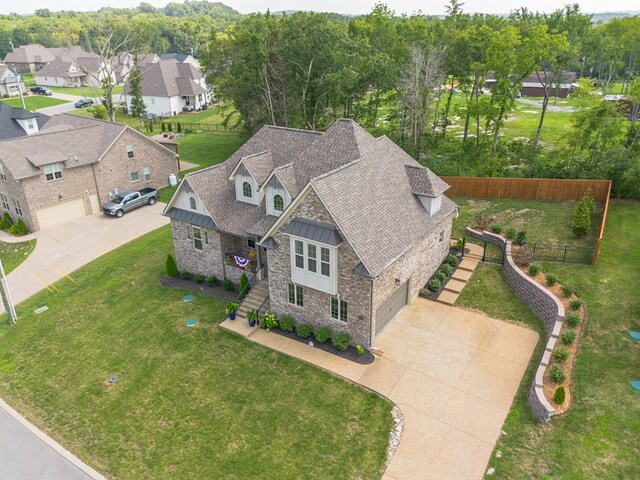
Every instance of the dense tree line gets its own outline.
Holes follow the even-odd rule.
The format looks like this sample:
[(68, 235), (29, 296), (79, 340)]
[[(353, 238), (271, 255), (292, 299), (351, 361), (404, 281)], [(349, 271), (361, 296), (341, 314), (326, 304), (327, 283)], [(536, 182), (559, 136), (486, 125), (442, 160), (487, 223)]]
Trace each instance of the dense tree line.
[[(464, 13), (461, 2), (451, 0), (446, 17), (440, 18), (418, 15), (398, 17), (384, 5), (378, 5), (370, 14), (346, 21), (315, 13), (295, 13), (288, 15), (254, 14), (212, 36), (206, 63), (218, 94), (234, 102), (248, 131), (254, 131), (265, 123), (320, 130), (340, 116), (353, 117), (373, 131), (386, 134), (441, 173), (481, 175), (518, 175), (568, 177), (590, 176), (612, 178), (619, 195), (636, 196), (640, 177), (637, 112), (637, 79), (640, 69), (640, 17), (615, 19), (602, 25), (594, 25), (589, 15), (582, 14), (576, 4), (547, 15), (519, 9), (507, 17)], [(555, 100), (554, 84), (562, 83), (568, 72), (576, 72), (581, 78), (583, 100), (565, 147), (546, 146), (542, 129), (549, 104)], [(531, 139), (506, 142), (502, 135), (505, 122), (514, 109), (524, 79), (536, 72), (545, 89), (536, 133)], [(631, 122), (613, 103), (603, 101), (593, 90), (604, 93), (614, 84), (633, 101)], [(460, 137), (446, 134), (455, 116), (465, 127)], [(488, 78), (495, 79), (488, 92), (484, 85)]]

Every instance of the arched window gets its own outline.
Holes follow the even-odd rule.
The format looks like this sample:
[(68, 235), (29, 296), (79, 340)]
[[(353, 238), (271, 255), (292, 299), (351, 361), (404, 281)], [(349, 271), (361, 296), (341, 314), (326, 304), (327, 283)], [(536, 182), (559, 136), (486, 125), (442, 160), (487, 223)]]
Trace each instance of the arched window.
[(190, 197), (190, 207), (192, 210), (196, 210), (197, 209), (196, 200), (194, 197)]
[(280, 211), (281, 213), (284, 209), (284, 201), (282, 196), (278, 194), (276, 194), (273, 198), (273, 207), (275, 211)]
[(243, 189), (243, 196), (248, 198), (252, 198), (252, 188), (250, 183), (248, 182), (244, 182), (242, 187)]

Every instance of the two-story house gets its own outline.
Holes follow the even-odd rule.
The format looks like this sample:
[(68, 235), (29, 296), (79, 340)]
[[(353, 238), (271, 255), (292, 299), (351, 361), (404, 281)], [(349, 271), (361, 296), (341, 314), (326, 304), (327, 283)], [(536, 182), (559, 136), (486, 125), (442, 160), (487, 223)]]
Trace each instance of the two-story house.
[(99, 213), (102, 205), (116, 192), (141, 189), (147, 187), (159, 188), (168, 185), (170, 173), (177, 174), (177, 154), (128, 126), (69, 114), (56, 115), (49, 118), (20, 109), (7, 110), (0, 107), (0, 125), (12, 125), (15, 136), (0, 141), (0, 214), (9, 213), (16, 222), (21, 217), (31, 231), (66, 222), (85, 215)]
[(349, 332), (354, 342), (368, 346), (403, 307), (415, 297), (448, 254), (452, 220), (457, 211), (455, 204), (443, 194), (449, 186), (428, 169), (423, 167), (385, 136), (376, 139), (352, 120), (341, 119), (323, 133), (268, 126), (263, 127), (224, 163), (189, 174), (183, 180), (164, 212), (171, 220), (176, 259), (180, 270), (238, 281), (249, 260), (249, 267), (262, 282), (267, 282), (270, 309), (278, 315), (289, 314), (299, 321)]

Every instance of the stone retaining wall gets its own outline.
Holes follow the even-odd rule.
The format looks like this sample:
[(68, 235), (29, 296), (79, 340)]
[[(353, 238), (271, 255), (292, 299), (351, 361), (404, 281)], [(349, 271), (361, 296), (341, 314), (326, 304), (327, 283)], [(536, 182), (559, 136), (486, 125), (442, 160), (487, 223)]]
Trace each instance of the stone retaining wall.
[(529, 401), (535, 417), (542, 422), (546, 422), (555, 414), (555, 410), (545, 397), (543, 390), (543, 377), (551, 358), (551, 354), (557, 341), (565, 316), (564, 307), (558, 298), (523, 272), (515, 263), (511, 254), (511, 242), (501, 236), (488, 232), (481, 232), (466, 227), (465, 232), (471, 237), (500, 246), (504, 252), (503, 270), (508, 284), (520, 299), (531, 308), (544, 324), (546, 335), (546, 344), (544, 352), (535, 374), (529, 393)]

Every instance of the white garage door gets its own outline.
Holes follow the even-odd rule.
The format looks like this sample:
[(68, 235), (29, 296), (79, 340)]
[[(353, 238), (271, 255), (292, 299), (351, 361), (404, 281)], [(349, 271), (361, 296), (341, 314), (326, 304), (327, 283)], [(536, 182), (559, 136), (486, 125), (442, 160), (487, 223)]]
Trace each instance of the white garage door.
[(382, 331), (401, 309), (407, 304), (408, 288), (409, 282), (407, 281), (394, 292), (376, 311), (376, 336), (382, 332)]
[(39, 225), (41, 230), (42, 229), (59, 224), (64, 223), (87, 214), (85, 201), (82, 197), (74, 200), (63, 202), (36, 210)]

